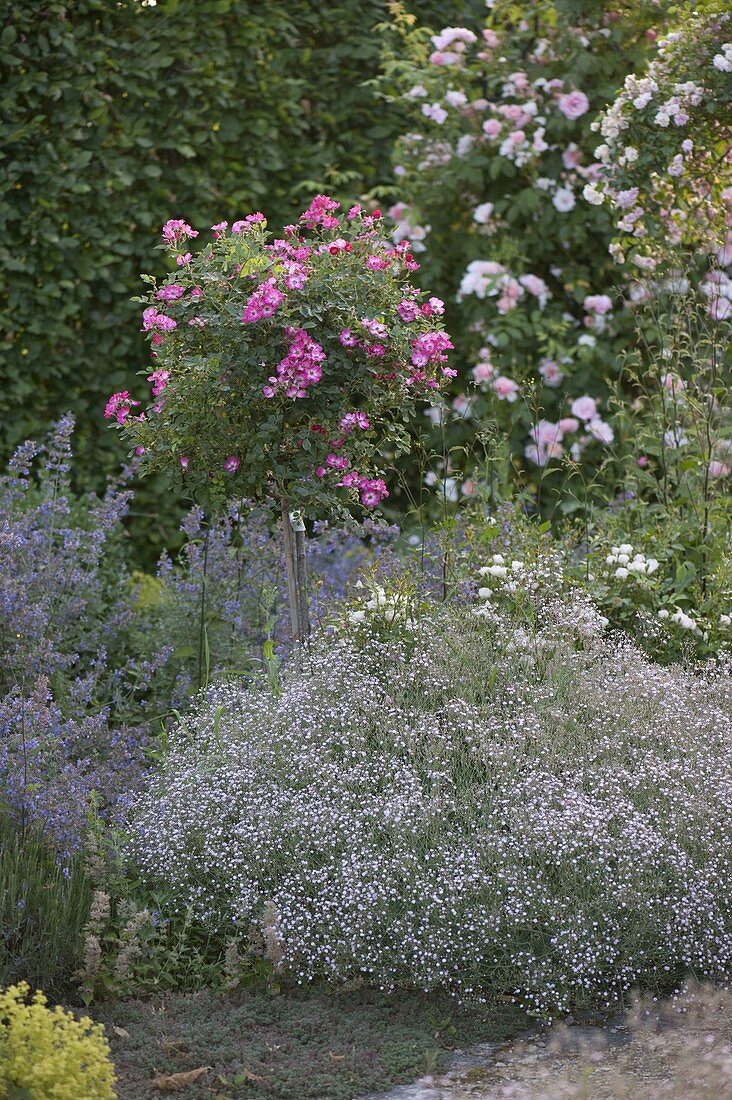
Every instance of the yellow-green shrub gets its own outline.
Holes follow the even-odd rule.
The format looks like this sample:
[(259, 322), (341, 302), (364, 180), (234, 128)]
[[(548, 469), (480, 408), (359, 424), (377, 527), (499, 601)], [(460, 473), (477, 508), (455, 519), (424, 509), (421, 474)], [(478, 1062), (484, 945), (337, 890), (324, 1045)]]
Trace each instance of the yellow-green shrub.
[(0, 992), (0, 1097), (21, 1097), (25, 1100), (115, 1100), (114, 1069), (109, 1057), (109, 1048), (102, 1026), (85, 1017), (78, 1019), (58, 1005), (49, 1010), (45, 995), (39, 990), (29, 999), (30, 988), (26, 982), (21, 982)]

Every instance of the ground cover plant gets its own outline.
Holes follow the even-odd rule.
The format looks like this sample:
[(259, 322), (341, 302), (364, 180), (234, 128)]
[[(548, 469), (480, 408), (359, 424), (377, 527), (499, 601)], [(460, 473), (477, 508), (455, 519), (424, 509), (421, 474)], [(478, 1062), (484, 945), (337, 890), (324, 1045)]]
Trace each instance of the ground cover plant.
[(338, 992), (322, 988), (304, 990), (290, 987), (277, 995), (256, 990), (219, 997), (206, 992), (95, 1006), (92, 1015), (108, 1029), (123, 1100), (141, 1100), (150, 1096), (154, 1077), (182, 1075), (208, 1067), (186, 1090), (185, 1095), (198, 1098), (220, 1097), (229, 1100), (285, 1100), (295, 1096), (321, 1100), (351, 1100), (355, 1096), (380, 1091), (443, 1066), (451, 1049), (466, 1043), (509, 1039), (527, 1024), (524, 1015), (509, 1005), (459, 1007), (449, 997), (387, 996), (370, 991)]

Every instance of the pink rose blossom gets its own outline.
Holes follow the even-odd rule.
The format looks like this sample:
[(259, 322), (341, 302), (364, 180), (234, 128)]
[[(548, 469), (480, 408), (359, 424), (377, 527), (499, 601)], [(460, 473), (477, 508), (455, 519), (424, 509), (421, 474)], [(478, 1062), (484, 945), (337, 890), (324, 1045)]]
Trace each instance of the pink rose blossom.
[(614, 433), (610, 425), (598, 418), (593, 418), (587, 425), (588, 430), (594, 439), (604, 444), (610, 444), (614, 439)]
[(600, 316), (607, 314), (612, 308), (612, 299), (606, 295), (601, 294), (599, 295), (590, 295), (586, 296), (583, 303), (583, 307), (586, 311), (595, 313)]
[(171, 284), (159, 289), (156, 294), (156, 299), (168, 302), (173, 302), (182, 297), (185, 292), (185, 288), (178, 284)]
[(157, 369), (146, 379), (152, 383), (152, 393), (154, 397), (159, 396), (166, 387), (171, 375), (170, 371), (161, 369)]
[(132, 399), (128, 391), (121, 391), (111, 395), (106, 404), (103, 418), (107, 419), (114, 417), (118, 424), (123, 425), (129, 416), (131, 411), (132, 407), (139, 406), (140, 402)]
[(486, 361), (482, 361), (472, 368), (472, 376), (477, 383), (482, 383), (491, 381), (495, 374), (495, 369), (493, 365)]
[(551, 388), (557, 388), (563, 380), (564, 374), (559, 365), (554, 361), (550, 359), (543, 359), (540, 364), (539, 369), (539, 373), (542, 377), (546, 385)]
[(242, 318), (242, 323), (248, 324), (273, 316), (277, 309), (285, 299), (285, 295), (276, 287), (274, 278), (270, 278), (259, 285), (247, 301)]
[(190, 225), (183, 220), (179, 219), (170, 219), (164, 226), (162, 232), (162, 237), (164, 242), (169, 245), (174, 245), (187, 238), (194, 238), (198, 236), (198, 232), (192, 229)]
[(579, 430), (579, 421), (573, 417), (564, 417), (559, 420), (558, 423), (559, 428), (565, 433), (573, 433)]
[(501, 400), (506, 400), (510, 403), (516, 402), (518, 396), (519, 390), (517, 383), (505, 376), (499, 376), (492, 381), (492, 387), (497, 397)]
[(341, 419), (340, 423), (345, 432), (349, 432), (354, 428), (358, 428), (362, 430), (368, 430), (370, 426), (370, 422), (366, 414), (360, 411), (348, 413)]
[(572, 401), (571, 407), (571, 411), (574, 416), (584, 421), (590, 421), (596, 418), (597, 414), (597, 402), (586, 394)]
[(418, 305), (414, 300), (408, 299), (403, 299), (397, 307), (397, 312), (401, 320), (406, 323), (413, 322), (419, 316), (420, 310)]
[(589, 101), (587, 97), (583, 92), (576, 90), (559, 97), (558, 106), (561, 113), (568, 119), (573, 121), (585, 114), (589, 108)]

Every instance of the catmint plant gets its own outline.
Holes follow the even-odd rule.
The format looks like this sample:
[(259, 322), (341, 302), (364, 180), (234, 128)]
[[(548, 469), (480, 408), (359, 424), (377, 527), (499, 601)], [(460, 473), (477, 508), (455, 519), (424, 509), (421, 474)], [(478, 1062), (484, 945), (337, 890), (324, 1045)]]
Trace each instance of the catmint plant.
[(220, 507), (228, 498), (245, 499), (280, 508), (293, 636), (301, 639), (308, 631), (304, 575), (304, 517), (323, 517), (355, 507), (373, 510), (390, 494), (378, 463), (384, 446), (397, 455), (410, 446), (406, 427), (417, 400), (429, 400), (454, 373), (446, 361), (451, 342), (440, 323), (444, 303), (414, 288), (408, 279), (419, 268), (406, 241), (394, 247), (382, 230), (379, 210), (368, 213), (356, 204), (343, 216), (334, 200), (318, 194), (296, 224), (286, 226), (281, 237), (270, 240), (262, 213), (212, 226), (213, 238), (194, 255), (188, 248), (199, 232), (182, 220), (171, 220), (163, 227), (163, 245), (176, 269), (163, 283), (149, 276), (141, 327), (150, 335), (153, 360), (147, 377), (153, 392), (146, 403), (124, 390), (111, 396), (104, 415), (121, 427), (141, 461), (142, 471), (166, 470), (200, 503)]

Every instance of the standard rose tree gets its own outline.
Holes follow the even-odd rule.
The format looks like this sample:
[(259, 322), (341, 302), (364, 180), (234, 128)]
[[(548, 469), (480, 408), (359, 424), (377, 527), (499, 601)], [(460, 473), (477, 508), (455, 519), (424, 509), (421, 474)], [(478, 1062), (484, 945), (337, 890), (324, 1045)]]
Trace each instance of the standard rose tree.
[(407, 241), (394, 247), (382, 231), (379, 211), (368, 213), (356, 204), (344, 216), (332, 199), (319, 194), (295, 225), (286, 226), (281, 237), (270, 241), (262, 213), (212, 226), (213, 239), (193, 255), (187, 247), (199, 233), (182, 220), (170, 220), (163, 229), (163, 245), (175, 261), (175, 270), (162, 285), (149, 275), (142, 324), (152, 343), (153, 370), (143, 371), (153, 390), (147, 409), (127, 391), (111, 396), (104, 414), (122, 427), (145, 471), (170, 471), (197, 501), (218, 506), (231, 497), (278, 505), (282, 514), (293, 636), (301, 639), (308, 631), (303, 568), (302, 525), (296, 521), (294, 538), (289, 513), (317, 516), (355, 507), (375, 509), (389, 494), (378, 463), (384, 449), (400, 454), (410, 446), (406, 428), (417, 401), (430, 401), (454, 372), (446, 363), (451, 342), (439, 323), (444, 303), (413, 288), (408, 277), (418, 268)]

